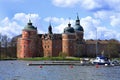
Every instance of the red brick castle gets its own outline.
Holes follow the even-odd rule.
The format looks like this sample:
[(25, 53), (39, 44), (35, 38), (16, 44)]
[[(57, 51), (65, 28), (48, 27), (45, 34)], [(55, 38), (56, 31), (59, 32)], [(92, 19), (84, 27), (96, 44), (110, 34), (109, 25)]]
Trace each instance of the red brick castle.
[(80, 21), (78, 16), (77, 15), (77, 20), (76, 20), (74, 28), (73, 26), (72, 28), (70, 22), (66, 28), (65, 28), (63, 33), (61, 34), (55, 34), (52, 32), (52, 28), (51, 24), (49, 25), (48, 30), (48, 34), (38, 34), (37, 32), (37, 28), (32, 25), (31, 21), (30, 19), (28, 23), (22, 31), (22, 36), (18, 38), (17, 45), (17, 57), (19, 58), (32, 57), (45, 56), (43, 57), (59, 56), (60, 51), (61, 52), (65, 53), (69, 56), (75, 56), (77, 55), (76, 51), (80, 52), (78, 51), (80, 50), (77, 50), (76, 46), (81, 46), (82, 43), (83, 45), (83, 36), (84, 32), (83, 28), (80, 24)]
[[(75, 26), (74, 24), (73, 28), (69, 22), (68, 26), (63, 30), (65, 31), (61, 34), (55, 34), (52, 32), (52, 28), (51, 23), (48, 28), (48, 33), (46, 34), (38, 34), (37, 32), (37, 28), (32, 25), (31, 20), (29, 20), (29, 21), (22, 31), (22, 35), (18, 37), (17, 44), (17, 57), (19, 58), (36, 57), (54, 57), (59, 56), (59, 55), (61, 52), (67, 54), (67, 56), (95, 56), (96, 52), (96, 41), (94, 40), (86, 40), (86, 42), (83, 38), (84, 32), (83, 28), (80, 24), (80, 21), (78, 15), (77, 18), (75, 22)], [(101, 53), (102, 51), (107, 52), (106, 46), (107, 46), (108, 41), (106, 40), (98, 40), (99, 45), (98, 46), (99, 50), (98, 53)]]

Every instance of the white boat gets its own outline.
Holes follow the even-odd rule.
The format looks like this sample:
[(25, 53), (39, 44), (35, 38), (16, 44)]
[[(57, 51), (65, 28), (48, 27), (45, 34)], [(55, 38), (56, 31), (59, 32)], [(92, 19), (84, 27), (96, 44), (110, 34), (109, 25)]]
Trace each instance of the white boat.
[(101, 56), (97, 56), (96, 59), (95, 58), (92, 62), (92, 64), (105, 65), (110, 65), (110, 61), (107, 57)]

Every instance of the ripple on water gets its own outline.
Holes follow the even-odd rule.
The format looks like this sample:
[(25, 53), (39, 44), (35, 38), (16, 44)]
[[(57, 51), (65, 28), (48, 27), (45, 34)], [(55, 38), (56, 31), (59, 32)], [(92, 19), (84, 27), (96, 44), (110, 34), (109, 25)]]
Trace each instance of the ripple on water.
[[(64, 66), (44, 66), (41, 68), (38, 66), (27, 66), (26, 64), (31, 62), (25, 61), (0, 61), (0, 80), (54, 80), (52, 79), (57, 80), (119, 80), (120, 78), (119, 73), (120, 75), (120, 66), (112, 67), (101, 67), (97, 68), (94, 66), (73, 66), (72, 68), (69, 66), (68, 65)], [(35, 61), (34, 61), (31, 63), (39, 63)]]

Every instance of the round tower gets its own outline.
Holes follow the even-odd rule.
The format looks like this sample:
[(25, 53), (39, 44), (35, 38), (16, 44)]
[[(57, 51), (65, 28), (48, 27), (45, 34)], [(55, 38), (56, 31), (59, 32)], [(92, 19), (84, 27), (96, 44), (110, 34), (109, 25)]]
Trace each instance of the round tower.
[(75, 48), (74, 46), (75, 40), (75, 32), (73, 28), (72, 28), (70, 23), (67, 25), (69, 26), (64, 29), (64, 33), (62, 35), (62, 52), (66, 54), (68, 55), (66, 56), (74, 56), (74, 52)]
[(29, 20), (29, 21), (25, 27), (22, 31), (22, 37), (19, 42), (20, 42), (19, 45), (19, 49), (18, 52), (19, 50), (18, 54), (18, 58), (32, 57), (38, 56), (37, 55), (37, 28), (32, 25), (31, 20)]
[(82, 41), (83, 40), (84, 30), (82, 26), (80, 24), (79, 16), (77, 14), (77, 18), (75, 23), (74, 28), (76, 35), (76, 39), (80, 41)]

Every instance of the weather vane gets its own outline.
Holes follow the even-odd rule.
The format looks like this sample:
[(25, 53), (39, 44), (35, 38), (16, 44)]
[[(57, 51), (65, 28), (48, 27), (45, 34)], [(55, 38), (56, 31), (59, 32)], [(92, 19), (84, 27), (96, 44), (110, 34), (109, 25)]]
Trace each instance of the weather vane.
[(70, 23), (71, 18), (69, 16), (69, 25)]
[(29, 14), (29, 22), (31, 22), (31, 14)]

